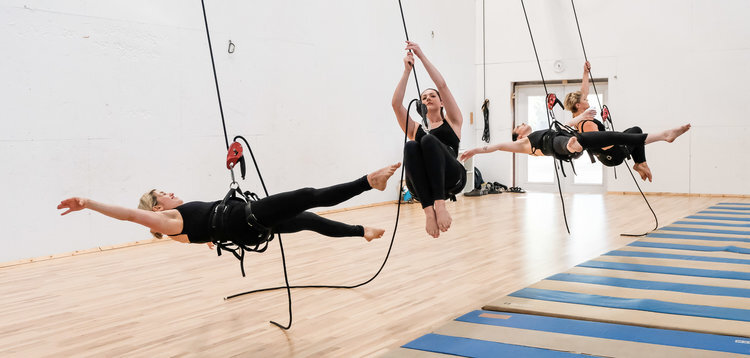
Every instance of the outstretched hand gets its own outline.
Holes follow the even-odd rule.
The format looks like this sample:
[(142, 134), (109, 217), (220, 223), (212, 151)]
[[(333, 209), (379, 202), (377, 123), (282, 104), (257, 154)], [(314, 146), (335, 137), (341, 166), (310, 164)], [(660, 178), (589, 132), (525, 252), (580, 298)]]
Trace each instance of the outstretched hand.
[(589, 74), (591, 69), (591, 65), (590, 65), (589, 61), (586, 61), (584, 65), (584, 74)]
[(85, 208), (86, 202), (89, 199), (77, 197), (72, 197), (74, 198), (69, 198), (62, 201), (57, 207), (57, 209), (68, 209), (64, 212), (60, 215), (65, 215), (71, 212), (77, 211), (81, 210)]

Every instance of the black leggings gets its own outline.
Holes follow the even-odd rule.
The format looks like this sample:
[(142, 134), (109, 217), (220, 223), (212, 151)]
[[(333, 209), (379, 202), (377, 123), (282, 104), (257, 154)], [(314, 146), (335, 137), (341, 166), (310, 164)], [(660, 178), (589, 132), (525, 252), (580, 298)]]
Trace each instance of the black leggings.
[[(647, 134), (634, 131), (625, 133), (621, 132), (605, 131), (587, 132), (578, 134), (578, 140), (584, 150), (594, 150), (612, 145), (620, 145), (631, 146), (635, 149), (639, 147), (643, 150), (641, 154), (645, 161), (645, 141)], [(571, 136), (557, 135), (553, 140), (553, 147), (555, 152), (566, 156), (572, 154), (567, 148), (567, 144)], [(638, 162), (636, 158), (634, 153), (634, 160)]]
[(408, 141), (405, 146), (404, 153), (404, 162), (407, 180), (411, 182), (413, 189), (423, 208), (433, 205), (435, 200), (445, 200), (450, 190), (455, 188), (465, 175), (465, 169), (446, 145), (433, 135), (427, 134), (422, 137), (419, 142), (415, 141)]
[(261, 225), (271, 228), (276, 232), (283, 233), (291, 233), (306, 230), (314, 231), (326, 236), (335, 237), (358, 236), (364, 236), (364, 228), (360, 225), (350, 225), (324, 218), (305, 210), (317, 207), (333, 206), (371, 189), (365, 175), (357, 180), (320, 189), (310, 188), (304, 188), (292, 191), (272, 195), (251, 203), (251, 211)]

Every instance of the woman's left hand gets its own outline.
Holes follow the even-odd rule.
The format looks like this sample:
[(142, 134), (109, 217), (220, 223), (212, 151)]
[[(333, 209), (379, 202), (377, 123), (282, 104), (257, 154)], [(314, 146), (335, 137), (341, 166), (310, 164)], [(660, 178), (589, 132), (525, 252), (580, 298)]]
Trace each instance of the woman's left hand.
[(62, 201), (57, 207), (57, 209), (69, 209), (60, 215), (65, 215), (71, 212), (78, 211), (84, 209), (86, 204), (87, 199), (78, 197), (72, 197), (74, 198), (69, 198)]
[(410, 41), (406, 41), (407, 47), (404, 49), (413, 51), (416, 56), (420, 58), (422, 58), (424, 55), (420, 47), (417, 43)]

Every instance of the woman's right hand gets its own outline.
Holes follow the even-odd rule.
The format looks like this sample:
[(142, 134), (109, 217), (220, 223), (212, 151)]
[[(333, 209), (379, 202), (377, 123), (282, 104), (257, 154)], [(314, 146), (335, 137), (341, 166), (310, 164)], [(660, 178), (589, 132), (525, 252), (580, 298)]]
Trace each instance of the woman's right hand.
[(588, 75), (590, 72), (591, 66), (589, 62), (590, 61), (586, 61), (584, 65), (584, 74)]
[(57, 209), (68, 209), (60, 215), (65, 215), (71, 212), (82, 210), (86, 207), (86, 203), (89, 199), (77, 197), (73, 197), (63, 200), (57, 207)]
[(407, 52), (407, 53), (403, 60), (404, 61), (405, 69), (406, 70), (410, 72), (414, 65), (414, 57), (412, 52)]

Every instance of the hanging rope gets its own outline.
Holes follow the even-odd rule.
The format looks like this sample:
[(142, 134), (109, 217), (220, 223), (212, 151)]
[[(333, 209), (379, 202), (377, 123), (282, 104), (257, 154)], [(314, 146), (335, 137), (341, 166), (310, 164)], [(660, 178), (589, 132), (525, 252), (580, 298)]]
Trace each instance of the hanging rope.
[[(211, 42), (204, 0), (201, 1), (205, 26), (211, 60), (217, 95), (221, 116), (226, 148), (229, 149), (229, 145), (220, 92)], [(286, 330), (290, 328), (292, 323), (292, 317), (291, 292), (288, 279), (286, 264), (281, 235), (277, 234), (281, 252), (284, 275), (287, 290), (289, 314), (289, 321), (288, 325), (284, 326), (274, 321), (269, 322), (280, 328)], [(249, 149), (259, 177), (265, 193), (268, 197), (268, 193), (256, 161), (249, 144), (245, 141)], [(234, 183), (234, 173), (232, 168), (231, 171), (232, 179)], [(244, 259), (244, 251), (241, 252)], [(235, 137), (235, 142), (238, 137)]]
[[(393, 233), (386, 256), (377, 272), (366, 281), (352, 285), (302, 285), (286, 286), (271, 287), (244, 292), (225, 297), (225, 300), (227, 300), (241, 296), (255, 293), (271, 291), (286, 288), (290, 289), (309, 288), (323, 288), (346, 289), (354, 289), (366, 285), (375, 279), (382, 271), (386, 264), (391, 252), (394, 243), (399, 221), (402, 198), (400, 194), (403, 190), (403, 184), (401, 184), (399, 192), (399, 197), (397, 205), (397, 210)], [(410, 101), (407, 107), (405, 122), (406, 120), (406, 125), (404, 133), (404, 146), (408, 138), (407, 136), (409, 124), (409, 114), (412, 104), (417, 103), (421, 104), (418, 98)], [(399, 6), (404, 27), (405, 36), (408, 42), (409, 39), (402, 7), (400, 0), (399, 1)], [(404, 166), (401, 167), (400, 184), (404, 182)], [(418, 83), (416, 72), (414, 76), (418, 94), (421, 94)], [(403, 164), (403, 156), (402, 161)]]
[[(521, 0), (521, 3), (531, 40), (536, 60), (546, 95), (545, 98), (546, 103), (550, 100), (550, 94), (547, 88), (535, 43), (523, 0)], [(561, 189), (560, 178), (558, 171), (557, 162), (553, 159), (559, 194), (561, 202), (564, 221), (568, 235), (570, 232), (565, 208), (565, 204)], [(551, 107), (549, 104), (545, 103), (547, 106), (547, 119), (550, 131), (551, 129), (552, 131), (554, 114), (553, 110), (554, 106), (554, 102)], [(562, 161), (560, 165), (562, 169)]]
[[(608, 123), (612, 131), (616, 130), (611, 119), (611, 114), (607, 106), (601, 104), (592, 73), (589, 70), (590, 81), (595, 92), (597, 101), (601, 110), (601, 115), (605, 125)], [(653, 231), (658, 229), (658, 218), (637, 181), (633, 173), (627, 158), (625, 158), (624, 161), (626, 165), (625, 165), (634, 181), (635, 184), (650, 210), (655, 220), (655, 227), (651, 231)], [(574, 0), (571, 0), (571, 3), (573, 11), (585, 61), (588, 62), (588, 60), (585, 48), (574, 2)], [(621, 236), (638, 237), (647, 235), (649, 232), (641, 234), (620, 234)], [(615, 179), (617, 179), (616, 169), (613, 167), (615, 175)]]

